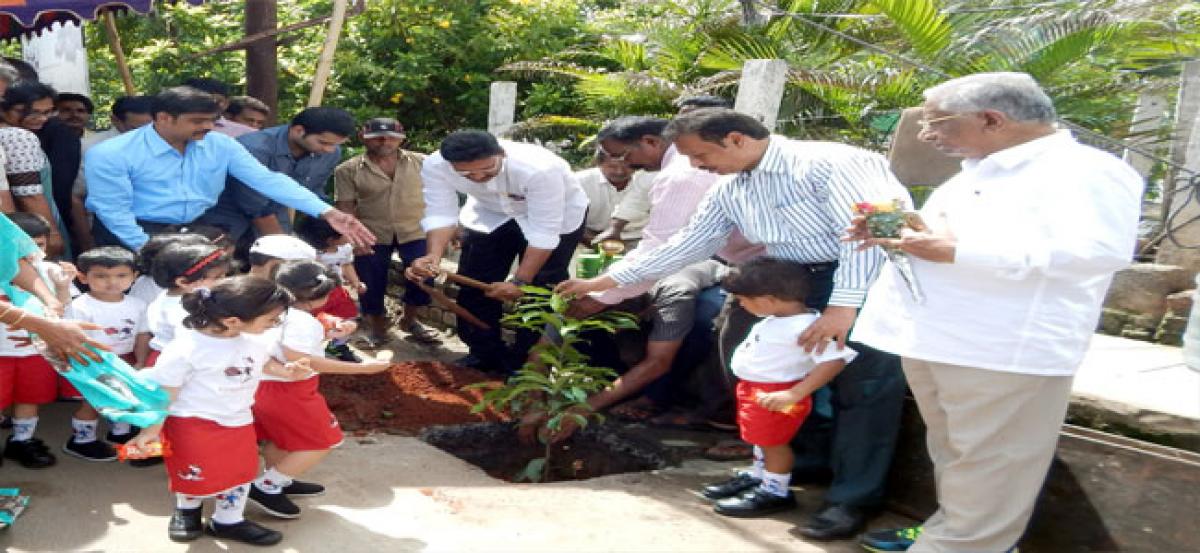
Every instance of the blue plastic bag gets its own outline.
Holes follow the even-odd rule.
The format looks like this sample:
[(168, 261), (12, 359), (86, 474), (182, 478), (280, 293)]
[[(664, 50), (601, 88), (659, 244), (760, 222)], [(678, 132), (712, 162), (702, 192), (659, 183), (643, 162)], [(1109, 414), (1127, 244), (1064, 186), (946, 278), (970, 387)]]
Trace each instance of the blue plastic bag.
[(101, 361), (90, 360), (86, 365), (75, 360), (70, 360), (70, 370), (61, 373), (100, 414), (111, 421), (122, 422), (141, 427), (145, 427), (160, 423), (165, 419), (170, 400), (168, 392), (111, 352), (94, 350), (101, 356)]

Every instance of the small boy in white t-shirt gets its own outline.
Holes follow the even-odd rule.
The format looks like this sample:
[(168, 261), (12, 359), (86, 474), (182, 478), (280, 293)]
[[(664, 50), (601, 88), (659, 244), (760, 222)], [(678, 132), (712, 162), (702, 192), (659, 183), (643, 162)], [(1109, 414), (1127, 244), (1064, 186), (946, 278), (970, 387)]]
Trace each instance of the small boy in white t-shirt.
[[(99, 330), (87, 331), (93, 338), (109, 347), (112, 352), (134, 367), (141, 368), (145, 366), (149, 353), (151, 336), (147, 320), (147, 303), (126, 293), (137, 276), (137, 260), (132, 251), (119, 247), (109, 246), (91, 249), (81, 254), (77, 260), (80, 281), (90, 287), (88, 292), (75, 298), (66, 309), (65, 319), (95, 323), (100, 326)], [(134, 435), (128, 423), (113, 423), (107, 438), (111, 442), (124, 443)], [(96, 438), (94, 421), (88, 435), (86, 427), (82, 433), (77, 424), (73, 443)]]
[[(822, 352), (806, 352), (799, 342), (799, 336), (821, 315), (804, 303), (809, 290), (807, 269), (802, 264), (761, 256), (733, 270), (722, 282), (722, 287), (735, 297), (745, 310), (763, 319), (752, 327), (747, 337), (733, 352), (730, 368), (739, 381), (736, 388), (737, 420), (742, 439), (754, 446), (754, 464), (751, 473), (736, 475), (733, 480), (747, 483), (749, 489), (739, 496), (718, 498), (708, 494), (710, 499), (718, 499), (713, 508), (719, 514), (742, 517), (760, 516), (795, 507), (796, 501), (789, 487), (794, 456), (789, 444), (812, 409), (811, 394), (832, 380), (858, 354), (849, 348), (840, 349), (833, 343)], [(729, 489), (737, 488), (731, 480)]]

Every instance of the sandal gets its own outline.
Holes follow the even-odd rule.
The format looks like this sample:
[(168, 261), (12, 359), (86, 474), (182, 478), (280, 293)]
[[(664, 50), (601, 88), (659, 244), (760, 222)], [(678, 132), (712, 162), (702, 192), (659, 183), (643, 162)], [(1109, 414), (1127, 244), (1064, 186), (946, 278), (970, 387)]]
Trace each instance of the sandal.
[(747, 459), (753, 457), (753, 446), (741, 440), (723, 440), (704, 450), (702, 456), (707, 459), (717, 461), (730, 461)]
[(707, 424), (706, 420), (694, 413), (693, 412), (668, 412), (652, 418), (647, 421), (651, 426), (686, 430), (712, 430), (713, 428)]
[(374, 336), (367, 334), (365, 334), (358, 337), (354, 340), (355, 345), (363, 349), (372, 349), (370, 350), (380, 349), (387, 345), (390, 341), (390, 337), (384, 337)]
[(644, 398), (624, 402), (613, 407), (608, 410), (609, 415), (614, 418), (625, 422), (640, 423), (648, 422), (648, 421), (663, 411), (651, 401)]
[(443, 341), (437, 332), (417, 322), (414, 322), (401, 330), (408, 334), (411, 339), (419, 343), (432, 345), (433, 344), (439, 344)]

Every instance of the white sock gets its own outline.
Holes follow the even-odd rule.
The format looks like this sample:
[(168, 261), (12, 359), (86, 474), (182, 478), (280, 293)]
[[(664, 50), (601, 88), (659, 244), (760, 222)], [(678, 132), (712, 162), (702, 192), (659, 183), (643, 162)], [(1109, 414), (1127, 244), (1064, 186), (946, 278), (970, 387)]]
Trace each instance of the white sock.
[(254, 484), (259, 490), (269, 494), (277, 494), (282, 493), (283, 488), (291, 484), (293, 479), (289, 476), (279, 471), (276, 468), (272, 467), (267, 470), (259, 478), (254, 481)]
[(13, 418), (13, 428), (12, 441), (26, 441), (32, 438), (36, 428), (39, 418), (36, 416), (25, 418)]
[(763, 474), (764, 476), (760, 487), (769, 493), (776, 496), (783, 497), (787, 496), (791, 476), (790, 472), (781, 474), (769, 472), (764, 470)]
[(753, 446), (753, 464), (750, 470), (750, 475), (761, 481), (763, 478), (765, 464), (764, 463), (764, 453), (760, 446)]
[(75, 443), (79, 444), (95, 442), (98, 424), (99, 420), (82, 420), (72, 417), (71, 424), (73, 431), (73, 439)]
[(201, 508), (203, 498), (180, 493), (176, 493), (176, 509), (196, 509)]
[(132, 432), (132, 428), (129, 423), (119, 422), (115, 422), (110, 424), (110, 432), (115, 435), (123, 435), (128, 434)]
[(219, 524), (231, 525), (244, 521), (244, 512), (248, 496), (249, 486), (244, 484), (226, 490), (215, 495), (215, 508), (210, 520)]

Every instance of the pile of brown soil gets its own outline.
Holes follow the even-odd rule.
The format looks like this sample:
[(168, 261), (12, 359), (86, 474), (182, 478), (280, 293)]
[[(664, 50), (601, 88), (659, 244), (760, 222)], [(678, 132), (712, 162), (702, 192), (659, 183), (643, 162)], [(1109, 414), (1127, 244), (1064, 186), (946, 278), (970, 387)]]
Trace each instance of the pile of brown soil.
[(469, 413), (471, 408), (483, 396), (480, 390), (463, 390), (464, 386), (478, 382), (498, 381), (478, 371), (437, 362), (406, 362), (393, 364), (388, 371), (371, 375), (326, 375), (321, 377), (320, 390), (345, 430), (358, 436), (373, 430), (402, 435), (411, 435), (428, 426), (506, 420), (491, 410), (476, 414)]

